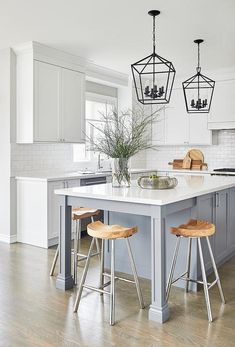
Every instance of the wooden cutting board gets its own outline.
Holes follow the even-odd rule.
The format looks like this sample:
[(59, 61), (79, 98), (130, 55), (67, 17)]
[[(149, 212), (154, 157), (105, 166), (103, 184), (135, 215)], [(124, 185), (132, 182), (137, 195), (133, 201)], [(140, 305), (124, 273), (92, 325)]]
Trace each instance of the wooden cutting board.
[(203, 151), (201, 151), (198, 149), (192, 149), (188, 151), (187, 155), (193, 160), (200, 160), (203, 164), (204, 160), (204, 156), (202, 152)]
[(191, 169), (192, 160), (189, 155), (189, 152), (188, 152), (183, 160), (183, 163), (182, 168), (185, 169)]

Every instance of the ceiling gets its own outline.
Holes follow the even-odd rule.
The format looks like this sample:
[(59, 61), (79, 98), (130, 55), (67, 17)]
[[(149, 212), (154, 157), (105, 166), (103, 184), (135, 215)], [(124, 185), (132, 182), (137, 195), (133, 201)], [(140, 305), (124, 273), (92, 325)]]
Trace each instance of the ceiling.
[(34, 40), (81, 56), (90, 59), (95, 63), (104, 66), (123, 72), (130, 73), (130, 64), (152, 53), (152, 18), (147, 15), (149, 9), (159, 9), (161, 14), (157, 19), (157, 53), (174, 63), (177, 72), (194, 72), (196, 63), (196, 47), (193, 43), (194, 38), (204, 38), (205, 42), (202, 46), (201, 54), (203, 70), (225, 68), (235, 66), (235, 0), (230, 0), (104, 0), (0, 0), (1, 7), (0, 16), (0, 48), (4, 48), (27, 41)]

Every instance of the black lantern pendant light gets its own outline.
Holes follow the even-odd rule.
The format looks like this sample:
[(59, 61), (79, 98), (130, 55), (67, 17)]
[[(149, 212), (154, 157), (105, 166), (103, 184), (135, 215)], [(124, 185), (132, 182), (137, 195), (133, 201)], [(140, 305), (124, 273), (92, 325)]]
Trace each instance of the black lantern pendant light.
[(138, 101), (144, 104), (164, 104), (169, 103), (173, 84), (175, 75), (175, 70), (173, 64), (169, 61), (162, 57), (156, 54), (155, 27), (155, 17), (161, 13), (157, 10), (152, 10), (147, 13), (153, 17), (153, 53), (146, 57), (131, 65), (134, 82), (135, 87)]
[(198, 65), (196, 69), (196, 74), (188, 79), (182, 83), (183, 87), (185, 101), (186, 107), (188, 113), (209, 113), (213, 95), (215, 83), (213, 80), (201, 74), (200, 59), (200, 44), (205, 40), (199, 39), (193, 41), (198, 45)]

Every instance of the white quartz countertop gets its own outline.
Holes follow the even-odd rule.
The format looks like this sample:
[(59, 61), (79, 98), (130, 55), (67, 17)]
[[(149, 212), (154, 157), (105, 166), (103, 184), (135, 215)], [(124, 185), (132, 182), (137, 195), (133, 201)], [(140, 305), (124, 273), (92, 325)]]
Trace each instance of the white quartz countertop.
[[(111, 176), (111, 171), (107, 171), (91, 172), (83, 173), (80, 171), (69, 172), (49, 171), (43, 171), (41, 172), (37, 172), (20, 174), (15, 177), (18, 180), (33, 180), (54, 181), (59, 180), (74, 179), (91, 178), (98, 177)], [(131, 173), (141, 173), (154, 171), (155, 172), (158, 170), (144, 169), (131, 169)]]
[(178, 173), (185, 174), (183, 173), (190, 174), (196, 174), (198, 175), (211, 174), (222, 175), (220, 174), (227, 175), (235, 176), (235, 172), (232, 172), (234, 173), (228, 171), (222, 172), (215, 172), (214, 169), (202, 170), (198, 170), (180, 169), (174, 169), (171, 167), (167, 168), (161, 168), (156, 170), (161, 173), (162, 172), (167, 172), (171, 174)]
[[(24, 173), (16, 176), (15, 178), (18, 180), (36, 180), (51, 181), (71, 179), (91, 178), (98, 177), (110, 176), (112, 171), (103, 171), (91, 173), (87, 172), (88, 173), (83, 173), (80, 171), (69, 172), (49, 171), (40, 171), (38, 172)], [(178, 174), (200, 175), (205, 175), (213, 173), (214, 174), (220, 174), (211, 170), (206, 170), (202, 171), (198, 170), (175, 169), (169, 168), (160, 168), (156, 169), (148, 168), (141, 169), (137, 168), (135, 169), (131, 169), (131, 173), (135, 173), (156, 172), (161, 173), (168, 172), (171, 176), (180, 173)], [(234, 175), (234, 173), (228, 172), (223, 172), (224, 175)]]
[(178, 182), (178, 186), (173, 189), (161, 190), (149, 190), (140, 188), (134, 180), (130, 188), (113, 188), (111, 184), (104, 184), (84, 187), (80, 187), (65, 189), (60, 189), (55, 191), (56, 194), (61, 195), (99, 199), (124, 202), (148, 204), (153, 205), (164, 205), (214, 192), (233, 187), (235, 187), (235, 177), (225, 176), (197, 176), (189, 175), (181, 176), (177, 176)]

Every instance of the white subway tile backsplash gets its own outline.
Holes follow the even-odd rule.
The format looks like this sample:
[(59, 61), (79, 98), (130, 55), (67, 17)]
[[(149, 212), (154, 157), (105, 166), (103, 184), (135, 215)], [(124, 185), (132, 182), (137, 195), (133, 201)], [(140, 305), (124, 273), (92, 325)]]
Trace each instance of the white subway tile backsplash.
[[(12, 177), (21, 174), (19, 173), (28, 172), (57, 170), (60, 171), (75, 171), (80, 169), (84, 167), (84, 163), (77, 163), (73, 162), (73, 144), (11, 144), (11, 171)], [(96, 161), (93, 163), (87, 163), (85, 167), (92, 167), (96, 168)]]
[[(48, 170), (69, 171), (75, 171), (85, 167), (97, 169), (97, 161), (91, 163), (87, 162), (86, 164), (82, 163), (73, 162), (73, 145), (69, 144), (12, 144), (11, 149), (11, 168), (12, 176), (18, 175), (23, 172), (31, 172)], [(218, 136), (219, 145), (210, 146), (195, 146), (203, 151), (205, 158), (205, 162), (207, 162), (210, 169), (218, 167), (235, 167), (235, 130), (220, 130)], [(168, 163), (174, 159), (179, 159), (184, 157), (187, 152), (191, 147), (185, 146), (164, 146), (156, 148), (158, 150), (150, 150), (137, 154), (131, 161), (131, 168), (164, 168), (168, 167)]]
[[(218, 145), (208, 146), (197, 146), (195, 147), (201, 149), (204, 154), (205, 161), (208, 165), (209, 169), (221, 167), (235, 167), (235, 130), (222, 130), (218, 132)], [(185, 156), (187, 152), (191, 147), (187, 146), (160, 146), (157, 151), (150, 150), (145, 153), (146, 157), (146, 168), (164, 168), (169, 167), (167, 162), (171, 162), (174, 159), (181, 159)], [(135, 165), (137, 163), (132, 163)]]

